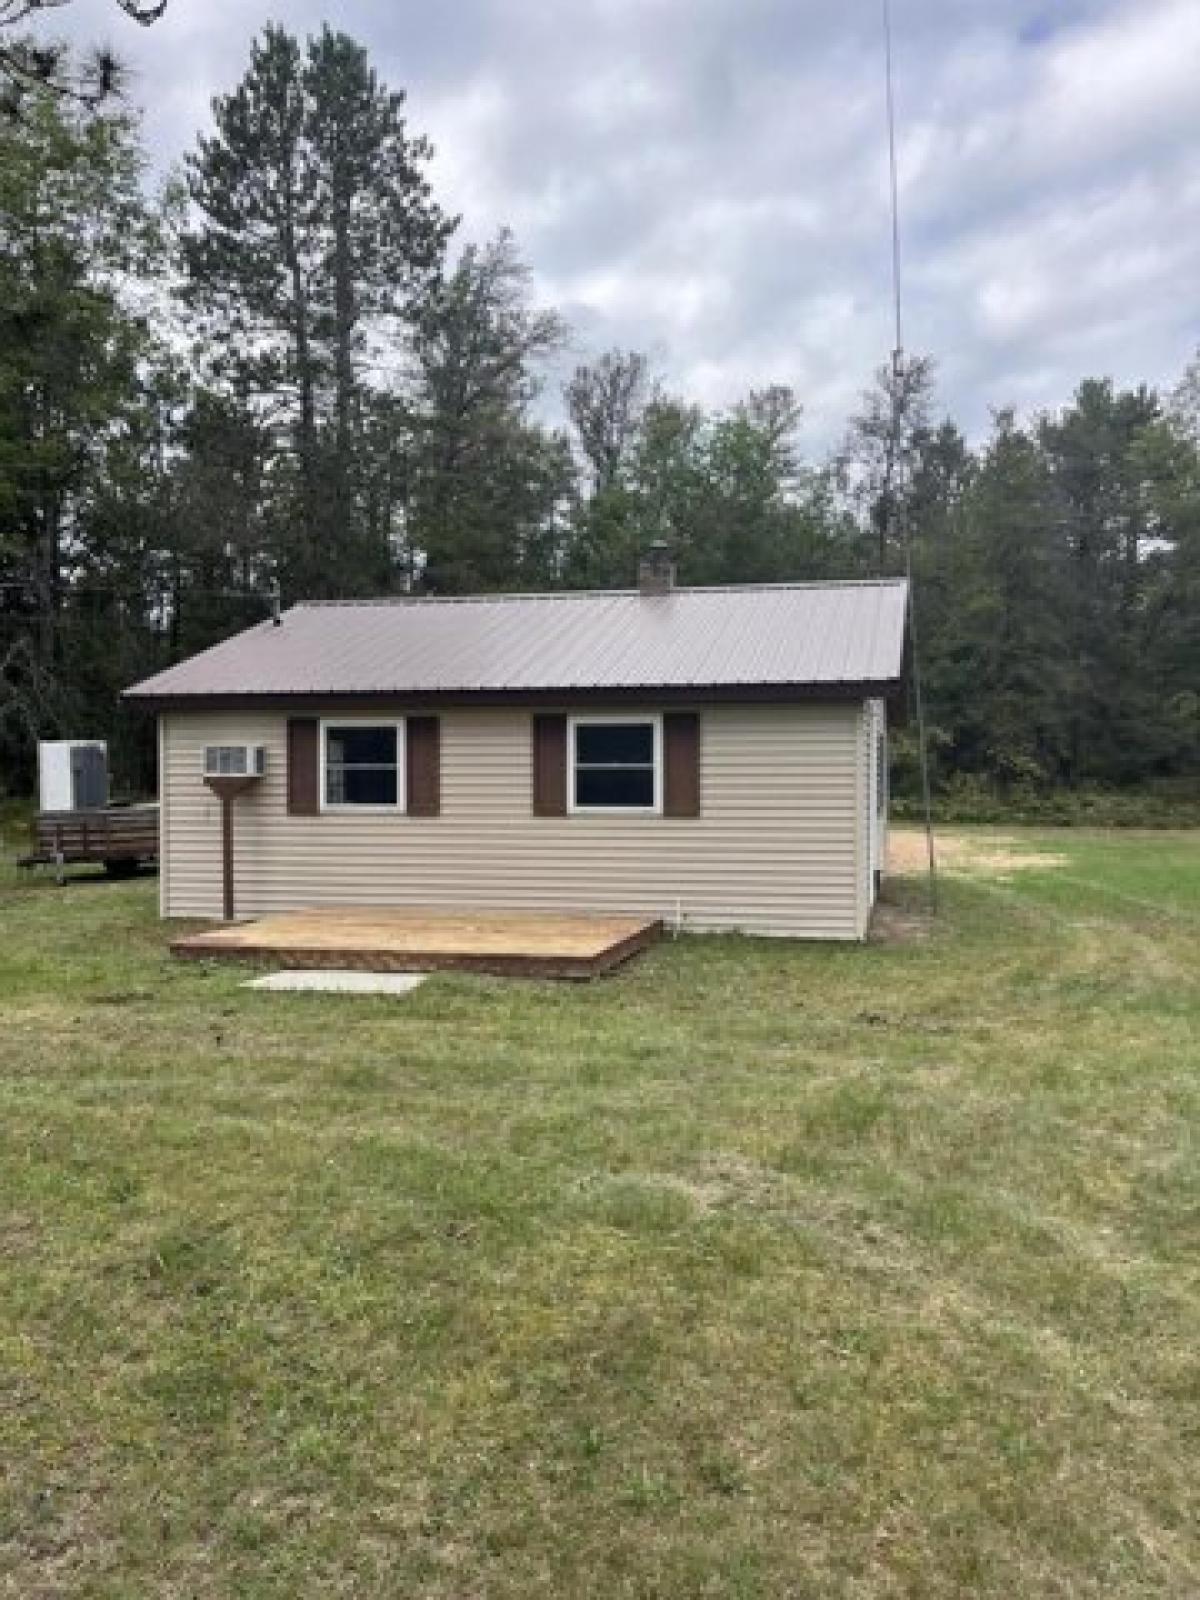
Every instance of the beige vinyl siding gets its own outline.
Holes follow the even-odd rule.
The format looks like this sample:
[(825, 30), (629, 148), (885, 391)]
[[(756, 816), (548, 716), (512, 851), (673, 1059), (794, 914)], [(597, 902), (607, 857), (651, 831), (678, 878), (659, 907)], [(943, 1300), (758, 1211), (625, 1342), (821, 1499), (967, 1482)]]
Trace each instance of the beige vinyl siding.
[(860, 777), (862, 795), (859, 822), (859, 850), (860, 862), (858, 908), (861, 937), (865, 935), (876, 896), (876, 872), (882, 872), (886, 853), (886, 817), (879, 809), (880, 734), (886, 734), (886, 708), (883, 700), (871, 699), (863, 703), (861, 716)]
[(870, 745), (871, 721), (869, 703), (864, 702), (857, 708), (855, 740), (855, 789), (854, 824), (855, 846), (855, 899), (856, 937), (865, 937), (872, 906), (871, 853), (871, 816), (869, 802), (871, 771)]
[(170, 866), (167, 842), (169, 835), (169, 786), (167, 780), (167, 720), (161, 717), (158, 719), (157, 740), (159, 823), (160, 845), (158, 887), (160, 917), (170, 917), (169, 870)]
[(888, 735), (886, 705), (883, 700), (873, 699), (866, 703), (871, 727), (871, 787), (869, 797), (870, 812), (874, 819), (872, 861), (872, 871), (882, 874), (886, 869), (888, 820)]
[[(531, 714), (519, 709), (456, 709), (442, 713), (442, 813), (436, 818), (340, 813), (290, 817), (286, 807), (286, 716), (272, 712), (172, 713), (163, 719), (164, 912), (173, 917), (219, 917), (221, 892), (219, 804), (201, 782), (202, 748), (209, 743), (261, 743), (267, 747), (267, 776), (235, 804), (236, 912), (241, 915), (323, 904), (621, 912), (659, 916), (698, 929), (736, 929), (765, 934), (851, 939), (862, 936), (863, 705), (710, 707), (701, 711), (701, 817), (693, 819), (614, 815), (535, 818), (531, 811)], [(404, 714), (398, 705), (379, 710), (381, 716)]]

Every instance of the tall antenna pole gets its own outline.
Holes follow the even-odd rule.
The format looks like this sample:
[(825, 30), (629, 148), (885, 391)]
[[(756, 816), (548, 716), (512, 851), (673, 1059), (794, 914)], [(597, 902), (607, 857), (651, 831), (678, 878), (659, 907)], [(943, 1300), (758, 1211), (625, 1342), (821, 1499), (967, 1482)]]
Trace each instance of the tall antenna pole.
[(900, 206), (897, 148), (894, 54), (891, 0), (882, 0), (885, 64), (894, 326), (894, 345), (892, 357), (892, 450), (893, 478), (889, 498), (889, 514), (903, 549), (906, 576), (911, 680), (917, 736), (927, 854), (930, 907), (935, 914), (938, 908), (937, 864), (932, 818), (932, 806), (913, 581), (912, 545), (903, 480), (902, 424), (901, 403), (905, 369)]
[(882, 0), (885, 53), (886, 103), (891, 213), (892, 281), (894, 313), (894, 333), (893, 368), (899, 368), (903, 358), (902, 272), (900, 215), (894, 80), (894, 57), (891, 0)]

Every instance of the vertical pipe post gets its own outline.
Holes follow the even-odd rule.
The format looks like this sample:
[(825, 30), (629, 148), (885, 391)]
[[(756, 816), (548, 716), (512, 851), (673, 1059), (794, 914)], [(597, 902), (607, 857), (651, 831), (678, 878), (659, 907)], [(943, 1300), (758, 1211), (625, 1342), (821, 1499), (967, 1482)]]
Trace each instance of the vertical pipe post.
[(204, 780), (206, 785), (219, 799), (221, 806), (222, 866), (222, 909), (224, 922), (232, 922), (235, 916), (233, 807), (236, 798), (256, 781), (255, 776), (239, 775), (207, 774)]
[(227, 923), (234, 921), (234, 803), (237, 797), (251, 787), (257, 779), (249, 774), (209, 773), (205, 775), (205, 786), (211, 789), (221, 803), (221, 913)]
[(221, 797), (222, 832), (223, 898), (223, 920), (231, 923), (234, 919), (234, 862), (233, 839), (233, 794), (223, 793)]

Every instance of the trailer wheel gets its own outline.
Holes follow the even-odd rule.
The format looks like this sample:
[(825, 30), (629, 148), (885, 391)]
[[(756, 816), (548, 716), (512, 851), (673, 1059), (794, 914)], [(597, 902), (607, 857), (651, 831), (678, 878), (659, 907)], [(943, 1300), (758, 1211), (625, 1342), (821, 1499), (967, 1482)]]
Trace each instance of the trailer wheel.
[(138, 863), (136, 858), (128, 857), (117, 857), (104, 860), (104, 867), (107, 874), (111, 877), (117, 879), (126, 879), (135, 875), (138, 870)]

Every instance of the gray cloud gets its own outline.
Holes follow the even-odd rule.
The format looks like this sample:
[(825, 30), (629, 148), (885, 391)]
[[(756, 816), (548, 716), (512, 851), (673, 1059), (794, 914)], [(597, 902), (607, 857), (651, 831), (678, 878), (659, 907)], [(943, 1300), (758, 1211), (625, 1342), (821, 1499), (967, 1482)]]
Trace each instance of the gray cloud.
[[(413, 123), (435, 138), (437, 188), (472, 238), (512, 225), (543, 295), (570, 316), (580, 352), (616, 342), (649, 350), (671, 384), (710, 404), (726, 404), (752, 384), (791, 381), (804, 403), (814, 452), (837, 437), (858, 393), (891, 347), (880, 17), (872, 0), (456, 0), (451, 4), (292, 0), (173, 0), (165, 20), (145, 34), (113, 19), (110, 0), (81, 0), (67, 16), (77, 38), (106, 37), (133, 62), (156, 163), (175, 160), (206, 122), (209, 97), (238, 79), (254, 32), (272, 15), (300, 33), (327, 19), (365, 41), (385, 78), (408, 89)], [(974, 430), (1002, 403), (1029, 410), (1062, 402), (1085, 374), (1172, 383), (1200, 339), (1200, 101), (1200, 6), (1183, 0), (895, 0), (909, 345), (939, 359), (943, 403)]]

